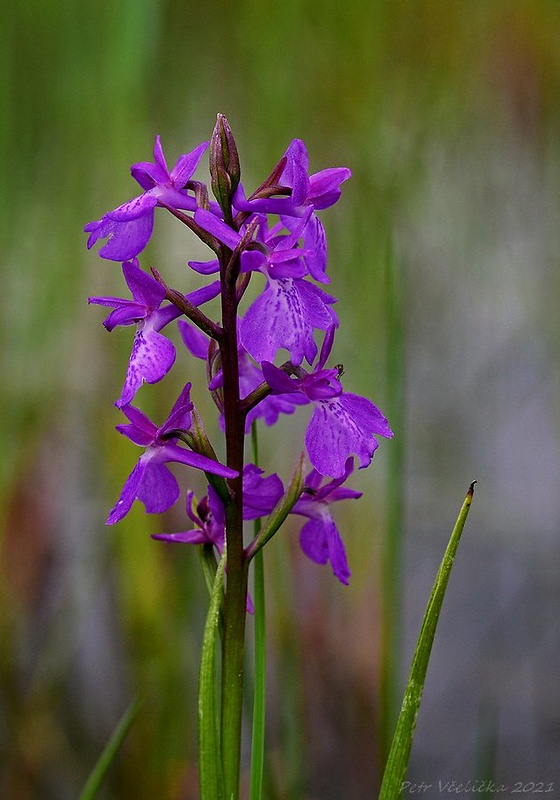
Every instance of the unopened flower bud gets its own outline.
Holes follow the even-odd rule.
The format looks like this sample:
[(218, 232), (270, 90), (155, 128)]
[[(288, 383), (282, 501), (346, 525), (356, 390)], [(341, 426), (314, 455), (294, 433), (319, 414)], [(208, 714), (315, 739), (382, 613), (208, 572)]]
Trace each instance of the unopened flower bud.
[(240, 168), (238, 152), (228, 121), (224, 115), (218, 114), (216, 124), (210, 142), (210, 169), (212, 190), (226, 216), (230, 213), (231, 198), (239, 183), (240, 177)]

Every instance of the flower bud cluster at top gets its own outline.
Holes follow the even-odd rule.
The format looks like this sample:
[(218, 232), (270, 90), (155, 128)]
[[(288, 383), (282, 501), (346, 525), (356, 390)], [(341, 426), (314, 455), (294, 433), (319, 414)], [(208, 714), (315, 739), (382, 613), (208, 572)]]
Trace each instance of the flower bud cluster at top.
[[(334, 500), (358, 498), (361, 494), (342, 486), (353, 470), (355, 453), (362, 468), (368, 466), (377, 447), (376, 435), (393, 436), (386, 419), (369, 399), (344, 391), (338, 368), (326, 368), (339, 320), (333, 308), (336, 299), (316, 284), (328, 284), (326, 234), (318, 213), (337, 202), (351, 170), (334, 167), (309, 175), (307, 150), (302, 140), (294, 139), (269, 177), (248, 197), (243, 187), (238, 152), (227, 120), (220, 114), (209, 143), (202, 143), (168, 169), (158, 135), (154, 149), (154, 161), (134, 164), (131, 170), (143, 193), (85, 226), (89, 249), (99, 240), (107, 239), (98, 254), (120, 264), (131, 297), (91, 297), (88, 302), (113, 308), (103, 325), (110, 331), (118, 326), (135, 325), (135, 332), (124, 384), (116, 404), (129, 421), (116, 429), (144, 449), (107, 521), (110, 525), (121, 520), (138, 498), (150, 513), (162, 513), (179, 499), (179, 486), (167, 463), (182, 463), (205, 472), (209, 481), (209, 493), (199, 503), (189, 491), (186, 514), (195, 527), (184, 532), (157, 535), (165, 541), (211, 544), (222, 551), (229, 480), (239, 477), (241, 469), (219, 463), (190, 398), (190, 383), (186, 384), (165, 423), (159, 428), (131, 403), (143, 383), (157, 383), (172, 369), (176, 358), (176, 347), (161, 331), (176, 320), (183, 344), (192, 355), (207, 362), (208, 387), (220, 412), (227, 439), (228, 413), (225, 384), (229, 379), (224, 360), (228, 342), (236, 348), (235, 380), (238, 402), (235, 410), (246, 434), (257, 418), (272, 426), (281, 414), (292, 414), (297, 406), (310, 404), (313, 410), (305, 437), (306, 452), (312, 467), (292, 512), (308, 518), (300, 534), (303, 551), (316, 563), (330, 563), (334, 574), (346, 584), (350, 575), (343, 545), (328, 507)], [(150, 273), (141, 269), (138, 257), (151, 237), (157, 207), (167, 209), (212, 250), (208, 261), (190, 261), (188, 266), (206, 280), (200, 288), (186, 295), (168, 286), (154, 267)], [(271, 513), (285, 494), (281, 479), (247, 463), (243, 468), (243, 519), (254, 519)], [(261, 292), (241, 316), (237, 308), (255, 272), (264, 278)], [(209, 145), (212, 201), (206, 186), (192, 177)], [(218, 323), (204, 313), (202, 306), (221, 295), (223, 317)], [(226, 319), (228, 304), (234, 304), (235, 325)], [(281, 350), (287, 351), (288, 359), (276, 365)], [(324, 335), (320, 351), (315, 339), (318, 331)]]

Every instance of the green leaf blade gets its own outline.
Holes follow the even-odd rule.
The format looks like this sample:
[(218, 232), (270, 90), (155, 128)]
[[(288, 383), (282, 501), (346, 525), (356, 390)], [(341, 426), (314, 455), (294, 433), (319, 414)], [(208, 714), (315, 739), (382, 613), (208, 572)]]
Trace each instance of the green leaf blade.
[(136, 718), (143, 703), (143, 699), (137, 697), (124, 713), (107, 744), (101, 754), (94, 768), (91, 773), (83, 790), (79, 797), (79, 800), (94, 800), (111, 766), (115, 760), (120, 749), (133, 723)]
[(198, 717), (199, 729), (199, 776), (201, 795), (205, 800), (222, 800), (225, 796), (222, 767), (220, 740), (217, 709), (216, 668), (217, 641), (220, 624), (220, 612), (223, 594), (223, 580), (226, 561), (226, 550), (225, 547), (217, 568), (204, 632), (200, 667)]
[(436, 630), (450, 574), (466, 520), (470, 509), (474, 493), (475, 480), (470, 486), (453, 530), (445, 553), (436, 577), (427, 606), (413, 659), (403, 700), (383, 778), (379, 800), (395, 800), (400, 797), (402, 784), (405, 777), (411, 751), (414, 734), (431, 652)]

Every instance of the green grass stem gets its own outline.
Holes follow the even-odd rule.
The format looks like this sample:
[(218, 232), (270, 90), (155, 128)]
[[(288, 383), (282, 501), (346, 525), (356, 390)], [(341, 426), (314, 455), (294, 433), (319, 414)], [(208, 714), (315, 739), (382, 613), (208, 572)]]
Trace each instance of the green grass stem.
[(79, 797), (79, 800), (93, 800), (96, 796), (111, 766), (114, 762), (123, 743), (130, 729), (138, 714), (143, 703), (142, 699), (136, 698), (130, 705), (123, 715), (94, 767), (82, 792)]
[(428, 602), (414, 656), (382, 783), (379, 800), (395, 800), (400, 797), (402, 784), (405, 777), (409, 759), (432, 646), (450, 574), (461, 536), (472, 502), (475, 481), (470, 486), (454, 527)]
[(199, 731), (199, 776), (201, 796), (205, 800), (222, 800), (225, 796), (222, 768), (220, 740), (217, 707), (216, 660), (220, 613), (223, 597), (223, 580), (226, 561), (226, 549), (225, 547), (217, 568), (204, 633), (200, 669), (198, 715)]
[[(250, 796), (251, 800), (260, 800), (262, 796), (264, 763), (266, 696), (266, 605), (264, 575), (264, 561), (263, 552), (261, 549), (256, 555), (253, 562), (254, 574), (254, 648), (253, 697), (252, 744), (251, 767), (251, 783)], [(253, 463), (258, 466), (259, 462), (258, 436), (256, 422), (252, 424)], [(258, 538), (261, 528), (261, 520), (257, 519), (254, 523), (254, 536)]]

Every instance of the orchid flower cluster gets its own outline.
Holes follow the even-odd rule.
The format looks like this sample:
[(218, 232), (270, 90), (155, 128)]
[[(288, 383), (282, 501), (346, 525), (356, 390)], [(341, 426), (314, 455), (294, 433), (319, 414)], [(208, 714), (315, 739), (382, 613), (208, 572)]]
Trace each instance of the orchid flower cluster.
[[(128, 420), (116, 429), (143, 450), (107, 520), (108, 525), (121, 521), (139, 499), (149, 513), (163, 513), (180, 499), (180, 487), (168, 464), (181, 464), (206, 473), (208, 493), (198, 501), (191, 490), (186, 493), (186, 531), (153, 535), (164, 542), (199, 544), (216, 559), (226, 552), (223, 650), (231, 656), (236, 638), (241, 638), (247, 608), (248, 564), (291, 513), (306, 518), (299, 537), (303, 551), (314, 563), (329, 564), (338, 580), (347, 585), (350, 573), (344, 545), (328, 506), (362, 494), (344, 486), (353, 471), (355, 455), (361, 468), (369, 466), (378, 443), (375, 436), (393, 436), (386, 419), (372, 401), (344, 390), (341, 366), (327, 367), (339, 321), (334, 309), (335, 298), (320, 287), (328, 285), (326, 235), (319, 214), (339, 200), (342, 185), (351, 175), (348, 168), (330, 168), (310, 175), (305, 143), (295, 138), (267, 179), (249, 196), (241, 182), (238, 152), (227, 119), (219, 114), (210, 142), (200, 144), (169, 169), (158, 136), (154, 148), (154, 161), (134, 164), (130, 170), (142, 193), (87, 225), (88, 248), (105, 239), (98, 255), (120, 264), (131, 297), (89, 297), (89, 302), (113, 309), (103, 323), (109, 332), (120, 326), (135, 326), (132, 349), (121, 393), (115, 404)], [(141, 386), (162, 381), (176, 362), (176, 347), (166, 334), (175, 322), (186, 351), (206, 364), (208, 390), (218, 410), (225, 437), (226, 464), (220, 462), (190, 396), (191, 382), (185, 384), (166, 421), (159, 428), (134, 403)], [(208, 261), (188, 261), (189, 268), (200, 276), (201, 286), (190, 294), (169, 286), (156, 268), (143, 269), (138, 261), (152, 234), (156, 208), (169, 212), (210, 249)], [(311, 405), (312, 412), (305, 436), (305, 449), (286, 488), (279, 476), (245, 460), (245, 439), (258, 419), (272, 427), (281, 414), (293, 414), (300, 405)], [(200, 159), (208, 149), (212, 199), (207, 186), (194, 178)], [(244, 540), (244, 520), (265, 519), (260, 532), (247, 545)], [(204, 306), (217, 297), (222, 307), (219, 322), (204, 311)], [(224, 667), (224, 681), (239, 681), (240, 668), (233, 658), (231, 667)], [(250, 284), (260, 292), (250, 303), (246, 293)]]
[[(211, 321), (199, 310), (202, 305), (218, 296), (225, 281), (234, 284), (234, 301), (237, 308), (255, 272), (266, 277), (264, 289), (229, 333), (236, 342), (240, 409), (246, 434), (254, 420), (260, 418), (271, 427), (282, 413), (291, 415), (297, 405), (312, 404), (313, 411), (304, 440), (312, 468), (291, 511), (309, 518), (301, 533), (301, 547), (314, 562), (330, 564), (337, 579), (347, 584), (350, 573), (343, 543), (327, 506), (337, 500), (360, 497), (360, 493), (342, 487), (353, 470), (352, 452), (358, 456), (361, 467), (367, 467), (377, 446), (375, 435), (393, 436), (386, 419), (370, 400), (344, 391), (338, 367), (325, 369), (339, 320), (332, 307), (336, 300), (312, 281), (328, 284), (326, 233), (317, 213), (337, 202), (341, 194), (340, 186), (351, 174), (348, 168), (330, 168), (309, 176), (307, 150), (302, 140), (293, 140), (268, 180), (247, 199), (240, 180), (237, 153), (227, 122), (221, 115), (211, 145), (212, 185), (219, 203), (209, 201), (207, 187), (192, 178), (209, 143), (203, 143), (179, 159), (170, 172), (158, 136), (154, 148), (154, 162), (135, 163), (130, 170), (144, 192), (86, 226), (89, 247), (108, 237), (98, 254), (107, 259), (120, 262), (132, 298), (90, 297), (89, 302), (114, 308), (103, 323), (108, 331), (125, 324), (137, 326), (122, 392), (115, 404), (130, 421), (116, 429), (144, 450), (106, 523), (116, 523), (128, 513), (135, 499), (141, 500), (150, 514), (167, 511), (179, 498), (179, 485), (165, 464), (177, 462), (228, 479), (236, 478), (237, 471), (204, 454), (208, 449), (188, 440), (192, 425), (191, 383), (186, 384), (165, 423), (159, 428), (131, 403), (144, 382), (153, 384), (165, 378), (176, 360), (175, 346), (161, 331), (176, 320), (185, 346), (193, 356), (208, 363), (209, 388), (224, 421), (224, 379), (219, 346), (226, 333), (225, 326)], [(154, 269), (150, 275), (139, 267), (138, 257), (152, 235), (156, 206), (172, 212), (213, 250), (215, 257), (205, 263), (190, 261), (189, 267), (205, 277), (220, 273), (220, 256), (225, 267), (219, 277), (186, 296), (169, 288)], [(187, 515), (196, 527), (183, 533), (156, 535), (165, 541), (213, 544), (220, 553), (225, 539), (224, 501), (210, 485), (208, 495), (197, 504), (191, 492), (187, 495)], [(269, 515), (285, 492), (278, 475), (265, 476), (254, 464), (243, 468), (244, 520)], [(273, 363), (283, 349), (290, 358), (279, 367)], [(314, 333), (325, 331), (319, 358)], [(177, 444), (185, 437), (195, 452)]]

